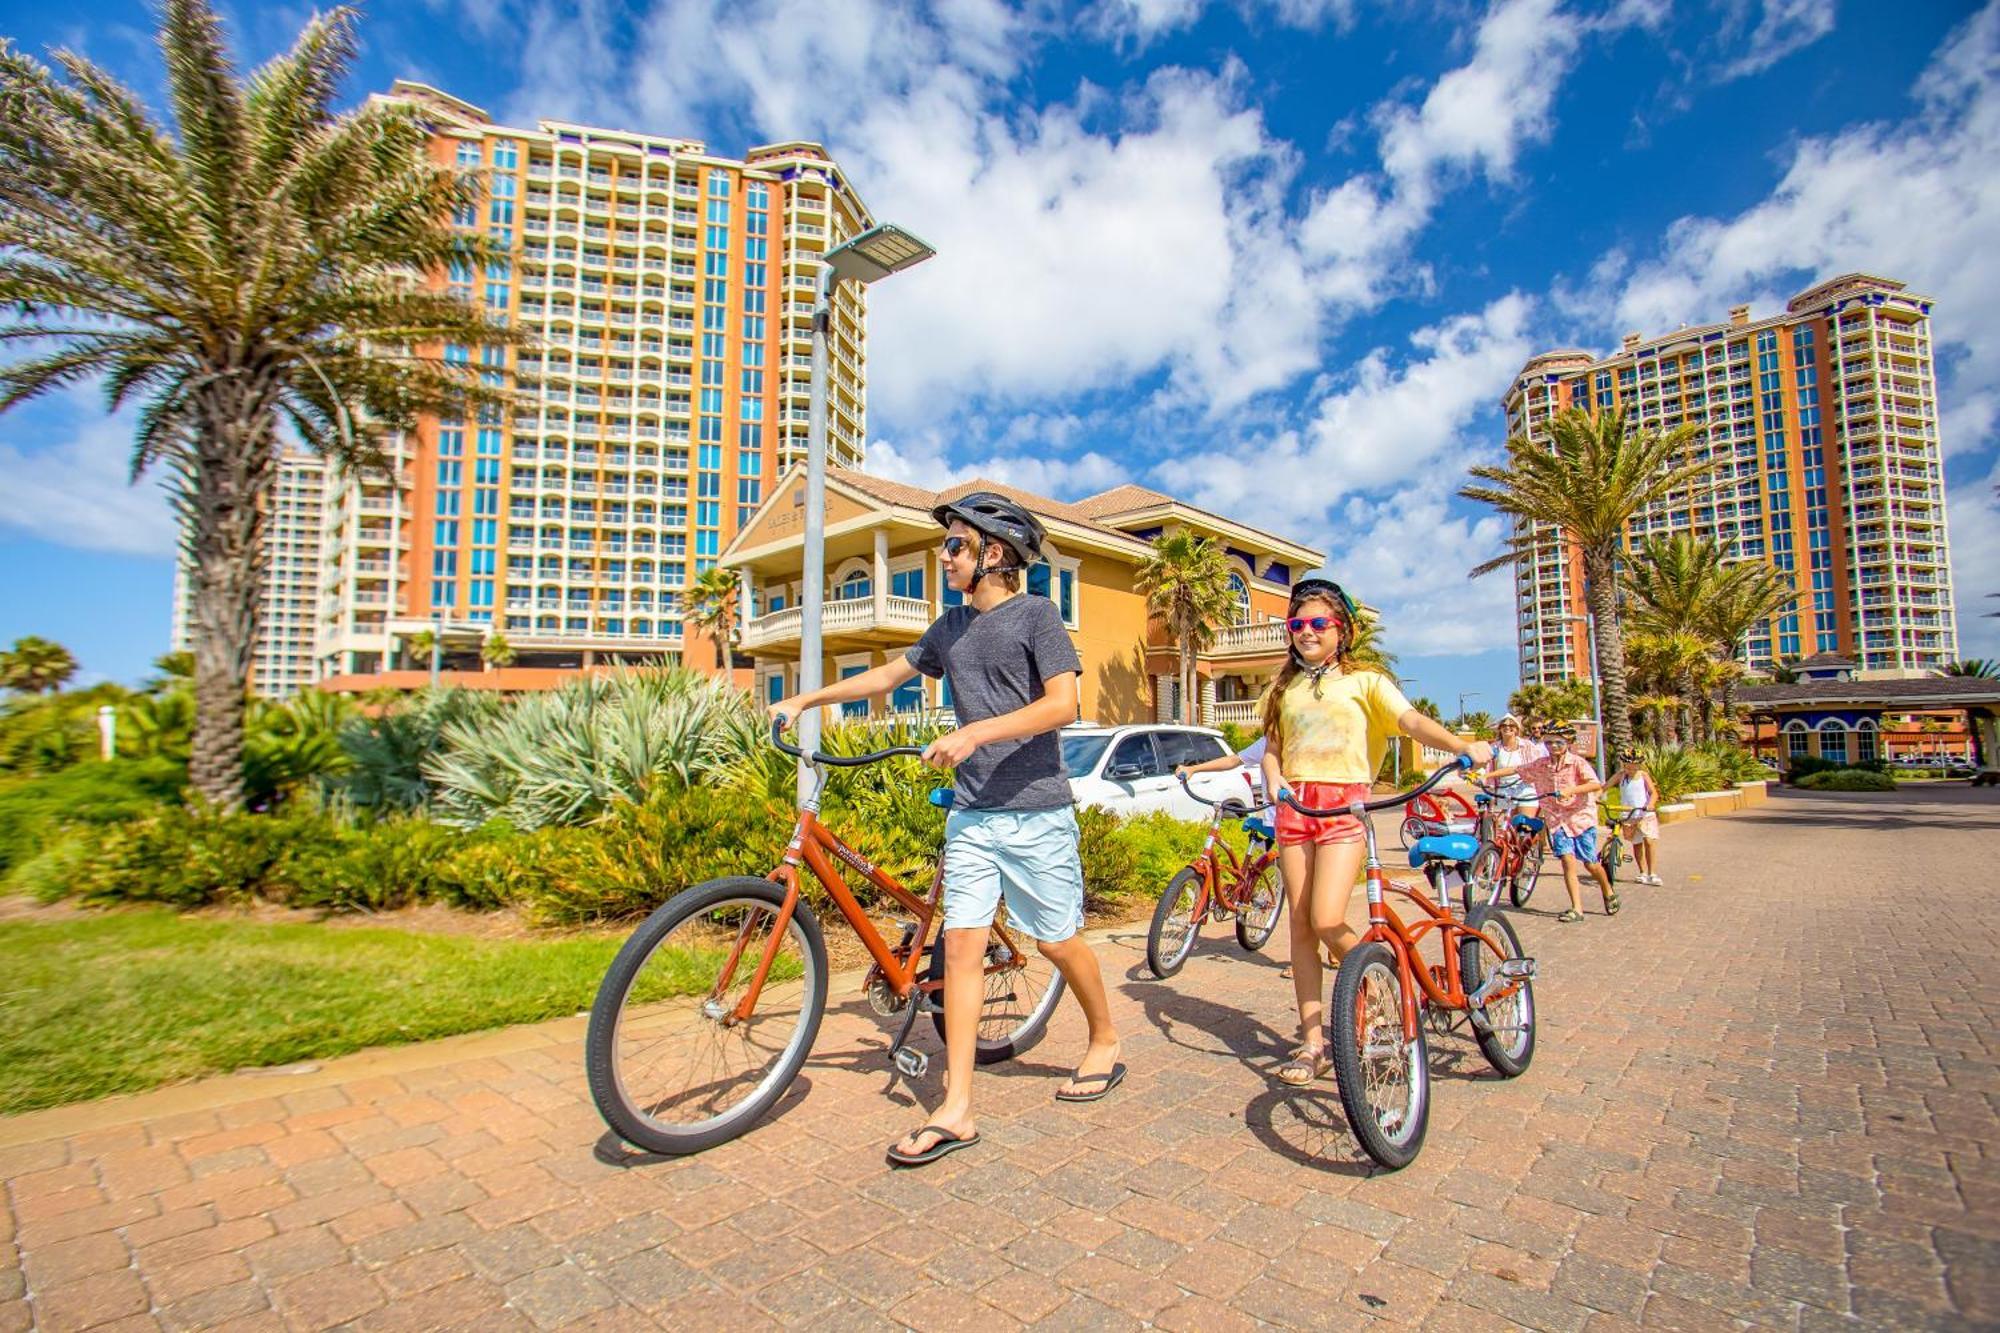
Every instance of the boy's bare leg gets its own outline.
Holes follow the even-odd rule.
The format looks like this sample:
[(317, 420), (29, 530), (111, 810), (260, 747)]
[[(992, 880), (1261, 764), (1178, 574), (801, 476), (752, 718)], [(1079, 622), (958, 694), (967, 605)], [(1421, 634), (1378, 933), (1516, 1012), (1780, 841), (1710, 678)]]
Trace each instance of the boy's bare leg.
[[(1109, 1012), (1108, 999), (1098, 958), (1080, 935), (1071, 935), (1068, 939), (1057, 942), (1037, 942), (1041, 953), (1055, 964), (1084, 1013), (1088, 1029), (1088, 1047), (1076, 1067), (1076, 1077), (1110, 1073), (1120, 1051), (1120, 1041)], [(1101, 1085), (1100, 1081), (1072, 1089), (1087, 1092)], [(968, 1065), (971, 1059), (971, 1042), (968, 1038)]]
[[(938, 1125), (963, 1138), (977, 1132), (971, 1106), (972, 1073), (975, 1062), (977, 1031), (984, 990), (984, 960), (990, 927), (944, 929), (945, 975), (942, 997), (944, 1008), (947, 1074), (944, 1097), (937, 1110), (926, 1118), (925, 1125)], [(937, 1134), (918, 1131), (904, 1137), (897, 1150), (907, 1156), (923, 1152), (937, 1142)]]
[(1577, 858), (1573, 855), (1563, 855), (1558, 858), (1562, 870), (1565, 887), (1572, 910), (1582, 913), (1580, 886), (1577, 871)]

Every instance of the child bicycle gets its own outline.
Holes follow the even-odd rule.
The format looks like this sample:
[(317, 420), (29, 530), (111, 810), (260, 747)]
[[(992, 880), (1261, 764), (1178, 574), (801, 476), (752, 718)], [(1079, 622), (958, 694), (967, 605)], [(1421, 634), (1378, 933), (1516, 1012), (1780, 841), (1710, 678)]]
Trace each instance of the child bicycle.
[(1655, 812), (1652, 808), (1643, 806), (1625, 810), (1620, 808), (1613, 799), (1600, 802), (1603, 818), (1608, 831), (1598, 858), (1608, 880), (1615, 886), (1622, 866), (1632, 858), (1623, 833), (1627, 824)]
[[(1233, 917), (1239, 946), (1254, 953), (1268, 942), (1282, 914), (1284, 899), (1276, 871), (1276, 851), (1271, 827), (1253, 828), (1252, 816), (1269, 805), (1250, 807), (1241, 800), (1210, 801), (1193, 791), (1185, 774), (1176, 774), (1187, 795), (1214, 810), (1204, 845), (1196, 857), (1170, 880), (1155, 909), (1147, 940), (1148, 967), (1158, 979), (1176, 975), (1192, 953), (1204, 921)], [(1219, 834), (1224, 820), (1242, 819), (1249, 838), (1246, 852), (1241, 855)]]
[(1483, 846), (1475, 869), (1486, 878), (1506, 884), (1512, 906), (1523, 909), (1533, 896), (1546, 855), (1543, 820), (1516, 812), (1518, 806), (1547, 799), (1546, 794), (1523, 797), (1509, 795), (1504, 789), (1480, 782), (1475, 798), (1479, 811), (1477, 834)]
[[(1365, 835), (1369, 928), (1340, 961), (1329, 1007), (1329, 1041), (1342, 1106), (1362, 1148), (1380, 1165), (1397, 1170), (1417, 1157), (1427, 1129), (1430, 1091), (1425, 1023), (1442, 1031), (1457, 1028), (1462, 1016), (1486, 1060), (1503, 1076), (1513, 1078), (1526, 1071), (1534, 1054), (1534, 959), (1524, 956), (1515, 928), (1496, 907), (1476, 905), (1461, 919), (1446, 895), (1436, 903), (1419, 886), (1389, 880), (1380, 861), (1370, 811), (1405, 806), (1472, 762), (1463, 756), (1409, 793), (1339, 809), (1314, 809), (1301, 805), (1286, 790), (1278, 798), (1309, 818), (1356, 817)], [(1434, 850), (1449, 858), (1468, 852), (1469, 834), (1420, 839), (1410, 851), (1414, 860)], [(1415, 906), (1423, 915), (1407, 926), (1386, 900), (1393, 891)], [(1418, 949), (1424, 936), (1434, 931), (1439, 939), (1443, 963), (1425, 963)]]
[[(917, 1015), (928, 1014), (942, 1039), (944, 955), (931, 927), (941, 925), (942, 868), (934, 872), (927, 897), (920, 899), (857, 853), (819, 820), (820, 797), (829, 767), (854, 767), (924, 751), (905, 744), (855, 756), (810, 755), (814, 777), (779, 865), (765, 877), (730, 877), (705, 882), (679, 893), (640, 924), (613, 961), (594, 1000), (586, 1040), (586, 1067), (592, 1097), (608, 1125), (625, 1141), (648, 1152), (686, 1155), (744, 1134), (785, 1094), (809, 1054), (825, 1010), (829, 976), (828, 954), (817, 915), (802, 893), (801, 867), (818, 882), (874, 961), (860, 984), (871, 1007), (882, 1017), (903, 1016), (888, 1053), (894, 1069), (908, 1079), (923, 1076), (929, 1057), (907, 1044)], [(1038, 1041), (1065, 988), (1062, 977), (1034, 946), (1007, 929), (1003, 913), (991, 927), (985, 958), (986, 996), (978, 1024), (977, 1063), (992, 1064), (1021, 1053)], [(882, 938), (834, 863), (840, 861), (909, 915), (894, 946)], [(780, 722), (772, 727), (772, 742), (788, 755), (808, 757), (783, 739)]]

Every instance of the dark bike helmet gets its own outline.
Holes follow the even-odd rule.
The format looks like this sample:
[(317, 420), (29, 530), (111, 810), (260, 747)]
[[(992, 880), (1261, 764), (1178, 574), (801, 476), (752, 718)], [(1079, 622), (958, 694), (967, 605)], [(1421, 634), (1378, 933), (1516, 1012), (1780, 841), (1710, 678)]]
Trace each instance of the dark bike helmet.
[[(1039, 560), (1045, 531), (1041, 523), (1020, 504), (996, 493), (980, 491), (937, 506), (931, 513), (940, 526), (948, 527), (953, 520), (961, 521), (985, 538), (1000, 542), (1014, 557), (1013, 568), (1024, 568)], [(974, 580), (987, 572), (982, 565)]]
[(1357, 604), (1336, 581), (1318, 577), (1308, 577), (1292, 585), (1288, 599), (1289, 606), (1295, 607), (1308, 597), (1318, 596), (1327, 598), (1340, 607), (1350, 625), (1354, 623), (1358, 615)]

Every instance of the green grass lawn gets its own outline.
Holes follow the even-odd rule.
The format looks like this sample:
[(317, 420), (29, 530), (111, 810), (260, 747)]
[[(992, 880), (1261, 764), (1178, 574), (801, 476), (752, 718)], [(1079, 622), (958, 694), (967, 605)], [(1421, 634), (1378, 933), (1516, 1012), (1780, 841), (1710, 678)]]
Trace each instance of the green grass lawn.
[(621, 938), (600, 936), (551, 939), (494, 940), (380, 929), (221, 921), (140, 909), (52, 921), (0, 921), (0, 1113), (11, 1113), (148, 1088), (200, 1076), (573, 1014), (588, 1006)]

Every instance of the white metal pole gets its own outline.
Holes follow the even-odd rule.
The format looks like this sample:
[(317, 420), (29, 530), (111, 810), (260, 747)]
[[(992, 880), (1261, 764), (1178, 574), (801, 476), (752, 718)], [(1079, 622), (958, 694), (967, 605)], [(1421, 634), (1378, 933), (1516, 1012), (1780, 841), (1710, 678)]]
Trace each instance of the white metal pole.
[[(834, 278), (832, 266), (822, 261), (812, 324), (807, 473), (803, 549), (803, 583), (801, 605), (801, 649), (799, 693), (807, 693), (823, 685), (822, 610), (824, 587), (824, 549), (827, 416), (828, 339)], [(809, 710), (799, 721), (800, 745), (810, 755), (816, 748), (820, 732), (819, 710)], [(811, 770), (807, 763), (800, 761), (797, 778), (799, 802), (804, 804), (811, 796)]]
[(100, 706), (97, 712), (97, 720), (100, 737), (101, 759), (108, 761), (115, 757), (116, 711), (114, 706), (107, 704)]

